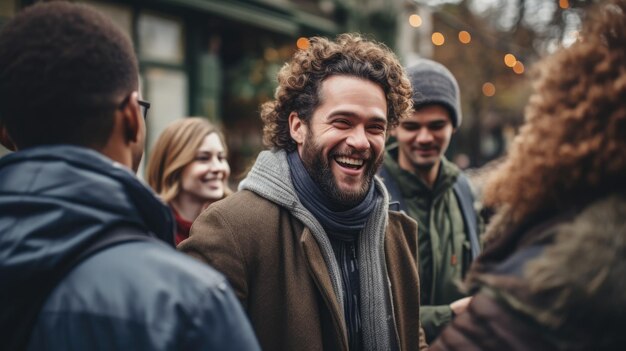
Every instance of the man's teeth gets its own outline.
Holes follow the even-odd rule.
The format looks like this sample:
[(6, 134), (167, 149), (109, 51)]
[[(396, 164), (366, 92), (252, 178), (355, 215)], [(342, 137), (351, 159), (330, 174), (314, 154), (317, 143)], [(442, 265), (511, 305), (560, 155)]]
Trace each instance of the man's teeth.
[(363, 165), (363, 160), (361, 159), (357, 159), (346, 157), (336, 157), (336, 161), (340, 163), (346, 164), (354, 166), (359, 166)]

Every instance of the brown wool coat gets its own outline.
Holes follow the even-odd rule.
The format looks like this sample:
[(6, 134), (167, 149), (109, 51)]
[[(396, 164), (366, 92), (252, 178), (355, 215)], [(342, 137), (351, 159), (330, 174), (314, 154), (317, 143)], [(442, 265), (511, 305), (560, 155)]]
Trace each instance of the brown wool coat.
[[(340, 307), (337, 301), (321, 251), (311, 232), (285, 209), (247, 190), (243, 190), (213, 205), (198, 217), (191, 230), (191, 236), (179, 246), (180, 250), (210, 264), (226, 276), (247, 312), (263, 350), (348, 350), (347, 334)], [(405, 216), (391, 211), (385, 241), (386, 262), (392, 291), (395, 321), (401, 350), (421, 350), (427, 348), (419, 323), (419, 286), (417, 270), (417, 224)]]

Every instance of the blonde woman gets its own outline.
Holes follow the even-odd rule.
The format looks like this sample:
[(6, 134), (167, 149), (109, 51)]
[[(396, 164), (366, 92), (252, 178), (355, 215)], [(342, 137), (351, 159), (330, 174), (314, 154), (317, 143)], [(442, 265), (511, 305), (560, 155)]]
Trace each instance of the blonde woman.
[(173, 210), (177, 224), (175, 241), (177, 246), (182, 240), (188, 238), (191, 225), (202, 210), (212, 203), (225, 197), (230, 191), (227, 185), (230, 169), (227, 159), (227, 149), (222, 133), (206, 119), (194, 117), (178, 120), (172, 123), (165, 129), (156, 142), (147, 166), (147, 178), (149, 184)]

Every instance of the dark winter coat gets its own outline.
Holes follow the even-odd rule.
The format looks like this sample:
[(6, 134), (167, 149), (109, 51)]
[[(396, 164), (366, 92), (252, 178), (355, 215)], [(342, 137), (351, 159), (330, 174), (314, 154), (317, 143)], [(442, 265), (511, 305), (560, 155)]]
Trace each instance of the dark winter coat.
[(510, 219), (513, 208), (495, 218), (494, 229), (490, 234), (499, 233), (493, 243), (472, 268), (468, 283), (476, 295), (465, 313), (457, 317), (434, 344), (431, 350), (620, 350), (626, 343), (626, 335), (623, 331), (626, 320), (626, 232), (626, 195), (622, 192), (597, 200), (586, 206), (556, 214), (542, 214), (511, 231)]
[[(41, 297), (44, 303), (35, 321), (28, 343), (28, 350), (227, 350), (258, 350), (258, 344), (239, 304), (224, 278), (214, 270), (173, 250), (173, 222), (171, 212), (155, 195), (124, 167), (89, 149), (70, 146), (48, 146), (23, 150), (0, 159), (0, 329), (5, 336), (17, 334), (30, 327), (24, 322), (22, 312)], [(148, 239), (125, 242), (102, 250), (83, 260), (56, 284), (51, 292), (45, 291), (52, 278), (88, 246), (108, 235), (116, 228), (131, 228)]]

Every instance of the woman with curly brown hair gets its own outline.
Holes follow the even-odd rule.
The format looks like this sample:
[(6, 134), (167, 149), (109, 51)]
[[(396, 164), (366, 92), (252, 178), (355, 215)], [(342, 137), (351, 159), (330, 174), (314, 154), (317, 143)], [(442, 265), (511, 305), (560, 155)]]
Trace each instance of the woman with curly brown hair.
[(228, 187), (228, 178), (230, 174), (230, 169), (227, 159), (227, 150), (222, 134), (217, 128), (204, 118), (195, 117), (181, 119), (173, 122), (163, 131), (156, 142), (147, 165), (146, 171), (148, 183), (154, 190), (171, 208), (175, 216), (177, 226), (175, 240), (177, 245), (189, 236), (190, 229), (193, 222), (203, 209), (212, 203), (221, 199), (231, 192)]
[(476, 294), (466, 313), (459, 316), (430, 349), (437, 350), (456, 350), (474, 348), (485, 350), (612, 350), (623, 349), (626, 339), (623, 329), (626, 321), (626, 184), (626, 0), (614, 0), (599, 5), (587, 21), (581, 39), (570, 47), (560, 51), (539, 65), (539, 76), (527, 110), (526, 120), (508, 158), (487, 186), (484, 201), (500, 209), (486, 235), (487, 247), (468, 276), (467, 285)]

